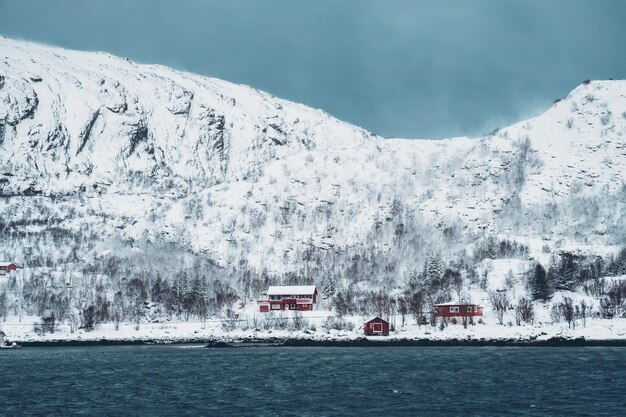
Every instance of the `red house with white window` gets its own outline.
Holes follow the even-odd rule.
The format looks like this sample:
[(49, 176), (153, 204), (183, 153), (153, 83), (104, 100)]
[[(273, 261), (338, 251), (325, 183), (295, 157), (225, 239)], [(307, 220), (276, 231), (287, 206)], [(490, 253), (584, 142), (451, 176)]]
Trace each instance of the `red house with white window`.
[(380, 335), (384, 336), (388, 336), (390, 327), (388, 322), (384, 320), (379, 317), (376, 317), (364, 324), (364, 331), (365, 335), (369, 336)]
[(0, 275), (3, 275), (11, 271), (15, 271), (17, 268), (17, 264), (16, 264), (12, 262), (0, 262)]
[(479, 305), (467, 303), (455, 303), (452, 302), (439, 304), (434, 305), (434, 316), (443, 318), (462, 317), (470, 317), (483, 316), (483, 308)]
[(257, 301), (260, 312), (281, 311), (287, 310), (306, 311), (312, 311), (317, 300), (317, 290), (315, 286), (269, 286), (267, 294)]

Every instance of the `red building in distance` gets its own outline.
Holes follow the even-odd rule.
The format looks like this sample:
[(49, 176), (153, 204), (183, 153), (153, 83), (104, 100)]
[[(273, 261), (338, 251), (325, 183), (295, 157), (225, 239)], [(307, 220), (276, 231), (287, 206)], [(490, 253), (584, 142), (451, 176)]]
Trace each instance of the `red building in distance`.
[(13, 262), (0, 262), (0, 275), (3, 275), (11, 271), (15, 271), (17, 269), (17, 265)]
[(315, 286), (269, 286), (267, 293), (257, 302), (260, 312), (281, 311), (287, 310), (304, 311), (312, 311), (317, 301), (317, 290)]
[(365, 335), (370, 336), (379, 335), (388, 336), (390, 328), (389, 323), (379, 317), (376, 317), (364, 324), (364, 331)]
[(434, 305), (434, 316), (443, 318), (464, 317), (470, 317), (483, 316), (483, 308), (479, 305), (468, 303), (457, 303), (452, 302), (439, 304)]

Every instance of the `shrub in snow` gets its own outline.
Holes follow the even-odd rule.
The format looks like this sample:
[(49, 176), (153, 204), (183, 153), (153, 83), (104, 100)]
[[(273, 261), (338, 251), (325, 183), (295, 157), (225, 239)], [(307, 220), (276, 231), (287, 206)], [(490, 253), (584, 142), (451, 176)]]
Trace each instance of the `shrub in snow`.
[(34, 323), (33, 328), (34, 332), (38, 334), (53, 333), (55, 332), (57, 323), (56, 322), (56, 318), (54, 312), (51, 312), (50, 314), (41, 317), (41, 323)]
[(302, 315), (297, 312), (295, 312), (293, 317), (288, 326), (289, 330), (294, 331), (299, 331), (304, 330), (307, 326), (309, 321), (302, 317)]
[(497, 240), (494, 236), (489, 236), (488, 238), (483, 240), (478, 243), (474, 251), (474, 258), (475, 262), (479, 262), (485, 259), (497, 259), (520, 258), (524, 259), (528, 257), (529, 250), (528, 246), (519, 243), (508, 239)]
[(354, 324), (346, 320), (341, 317), (335, 316), (330, 316), (322, 323), (322, 328), (326, 330), (327, 332), (331, 330), (343, 330), (352, 331), (354, 328)]
[(613, 282), (611, 286), (607, 290), (606, 296), (601, 300), (603, 309), (605, 312), (604, 316), (617, 317), (623, 317), (626, 313), (625, 305), (626, 299), (626, 280), (620, 281)]

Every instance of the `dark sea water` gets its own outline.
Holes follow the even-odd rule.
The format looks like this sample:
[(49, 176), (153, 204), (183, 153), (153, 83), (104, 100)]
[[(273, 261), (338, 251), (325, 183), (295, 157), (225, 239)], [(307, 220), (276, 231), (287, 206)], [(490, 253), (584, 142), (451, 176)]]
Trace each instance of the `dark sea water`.
[(80, 347), (28, 348), (12, 351), (0, 351), (0, 416), (51, 415), (119, 416), (132, 415), (151, 416), (423, 416), (541, 416), (552, 415), (575, 416), (626, 416), (626, 347), (592, 347), (585, 348), (431, 347), (333, 348), (328, 347), (203, 349), (176, 346)]

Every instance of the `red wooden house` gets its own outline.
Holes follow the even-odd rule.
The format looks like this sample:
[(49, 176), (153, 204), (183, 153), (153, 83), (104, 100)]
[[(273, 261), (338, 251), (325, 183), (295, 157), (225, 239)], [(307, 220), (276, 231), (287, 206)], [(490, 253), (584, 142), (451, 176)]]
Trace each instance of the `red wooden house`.
[(11, 271), (15, 271), (17, 268), (17, 264), (16, 264), (12, 262), (0, 262), (0, 275), (6, 274), (7, 273)]
[(260, 312), (292, 310), (301, 311), (312, 311), (317, 300), (317, 290), (315, 286), (269, 286), (267, 294), (257, 301)]
[(434, 305), (434, 316), (443, 318), (464, 317), (470, 317), (483, 316), (483, 308), (479, 305), (468, 303), (457, 303), (452, 302), (439, 304)]
[(384, 320), (379, 317), (376, 317), (364, 324), (364, 331), (365, 335), (369, 336), (378, 335), (388, 336), (390, 327), (388, 322)]

